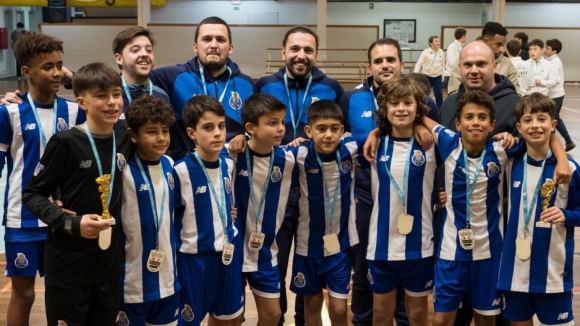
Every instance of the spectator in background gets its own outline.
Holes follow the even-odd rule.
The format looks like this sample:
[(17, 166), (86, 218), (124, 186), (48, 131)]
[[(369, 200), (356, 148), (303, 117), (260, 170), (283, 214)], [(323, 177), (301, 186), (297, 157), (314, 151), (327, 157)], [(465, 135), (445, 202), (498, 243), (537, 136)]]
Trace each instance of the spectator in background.
[(530, 59), (529, 50), (528, 39), (528, 35), (523, 32), (519, 32), (514, 35), (514, 40), (518, 41), (522, 46), (521, 47), (521, 51), (520, 55), (523, 61), (528, 60)]
[(447, 86), (452, 69), (453, 65), (457, 64), (459, 59), (459, 55), (462, 49), (466, 42), (467, 36), (467, 30), (461, 27), (456, 29), (454, 33), (455, 41), (448, 46), (447, 50), (447, 54), (445, 70), (443, 76), (444, 76), (443, 87), (447, 88)]
[(518, 81), (522, 90), (528, 89), (529, 77), (529, 71), (530, 65), (525, 62), (520, 56), (521, 50), (521, 44), (516, 40), (510, 40), (506, 45), (506, 53), (508, 57), (512, 62), (518, 73)]
[[(21, 35), (25, 34), (27, 32), (24, 28), (24, 24), (22, 22), (18, 22), (20, 23), (17, 23), (17, 28), (12, 32), (11, 37), (11, 47), (14, 51), (14, 46)], [(16, 60), (16, 70), (17, 78), (18, 80), (22, 80), (24, 79), (22, 75), (21, 68), (21, 67), (17, 59)]]
[(443, 52), (440, 48), (440, 39), (436, 36), (431, 36), (429, 39), (429, 48), (424, 50), (419, 58), (415, 67), (414, 72), (417, 73), (421, 71), (428, 78), (435, 95), (437, 107), (440, 108), (443, 102), (442, 91), (442, 74), (445, 69), (445, 57)]

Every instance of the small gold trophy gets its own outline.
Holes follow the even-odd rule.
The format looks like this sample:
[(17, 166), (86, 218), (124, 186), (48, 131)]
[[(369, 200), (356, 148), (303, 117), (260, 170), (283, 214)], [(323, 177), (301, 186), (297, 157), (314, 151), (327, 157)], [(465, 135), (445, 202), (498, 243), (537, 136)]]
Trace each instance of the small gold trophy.
[[(541, 197), (545, 199), (541, 202), (542, 207), (542, 211), (546, 210), (548, 207), (556, 186), (552, 179), (547, 179), (545, 183), (540, 187)], [(536, 222), (536, 227), (547, 228), (551, 228), (553, 224), (549, 223), (546, 223), (542, 221), (538, 221), (540, 222)]]
[[(99, 220), (106, 221), (111, 225), (115, 225), (115, 219), (111, 215), (108, 209), (108, 201), (110, 189), (110, 184), (112, 176), (111, 174), (106, 174), (99, 177), (95, 180), (99, 186), (98, 190), (101, 192), (101, 196), (100, 196), (103, 208), (103, 212)], [(110, 245), (112, 232), (111, 228), (107, 228), (106, 230), (102, 230), (99, 235), (99, 247), (103, 250), (108, 249)]]

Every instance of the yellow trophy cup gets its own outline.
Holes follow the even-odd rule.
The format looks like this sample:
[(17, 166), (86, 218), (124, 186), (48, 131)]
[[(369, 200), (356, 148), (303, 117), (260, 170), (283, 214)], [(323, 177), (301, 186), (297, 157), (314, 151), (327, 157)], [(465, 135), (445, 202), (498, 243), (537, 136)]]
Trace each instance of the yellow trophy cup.
[[(103, 212), (99, 220), (103, 221), (107, 221), (111, 225), (115, 225), (115, 219), (111, 215), (108, 209), (108, 201), (110, 189), (110, 184), (112, 176), (111, 174), (106, 174), (97, 178), (96, 183), (100, 185), (98, 189), (100, 193), (101, 191), (101, 196), (100, 196), (103, 208)], [(101, 231), (99, 235), (99, 247), (103, 250), (108, 249), (111, 243), (112, 229), (108, 227), (108, 229)]]
[[(541, 202), (542, 207), (542, 211), (546, 210), (548, 208), (553, 192), (554, 194), (556, 184), (554, 183), (552, 179), (547, 179), (545, 183), (540, 187), (541, 197), (545, 199)], [(545, 223), (542, 221), (536, 223), (537, 228), (538, 227), (551, 228), (552, 224), (550, 223)]]

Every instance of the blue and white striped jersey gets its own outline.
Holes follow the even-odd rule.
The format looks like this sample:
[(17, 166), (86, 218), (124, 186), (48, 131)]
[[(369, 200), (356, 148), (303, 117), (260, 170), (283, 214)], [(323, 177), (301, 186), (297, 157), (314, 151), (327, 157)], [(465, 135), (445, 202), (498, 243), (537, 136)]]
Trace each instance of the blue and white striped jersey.
[(528, 226), (528, 236), (531, 240), (531, 257), (525, 261), (516, 256), (516, 239), (523, 236), (524, 226), (523, 201), (523, 190), (526, 186), (528, 202), (530, 206), (536, 185), (540, 177), (542, 185), (551, 182), (556, 166), (556, 159), (552, 156), (547, 159), (543, 173), (541, 173), (541, 161), (537, 161), (529, 157), (527, 163), (527, 185), (524, 184), (524, 161), (523, 156), (517, 156), (507, 167), (507, 181), (509, 185), (509, 208), (508, 223), (500, 268), (498, 287), (500, 289), (520, 292), (543, 293), (559, 293), (571, 291), (573, 286), (574, 227), (580, 226), (580, 173), (578, 164), (570, 158), (569, 161), (572, 177), (570, 184), (561, 184), (557, 186), (549, 201), (549, 207), (556, 206), (562, 210), (566, 219), (565, 224), (556, 224), (549, 228), (536, 227), (536, 222), (540, 221), (542, 202), (547, 197), (542, 197), (540, 189)]
[[(339, 141), (338, 149), (342, 166), (338, 165), (336, 153), (328, 154), (319, 154), (323, 166), (321, 167), (317, 161), (313, 142), (306, 143), (295, 149), (300, 185), (300, 196), (299, 205), (300, 215), (297, 229), (295, 253), (303, 256), (316, 257), (323, 257), (331, 255), (324, 247), (323, 236), (331, 232), (337, 234), (341, 253), (359, 242), (355, 223), (354, 176), (358, 153), (362, 148), (366, 139), (367, 135), (359, 137), (349, 137)], [(335, 210), (332, 217), (332, 227), (327, 213), (325, 194), (325, 183), (328, 187), (328, 192), (331, 204), (334, 198), (335, 190), (340, 177), (340, 187)], [(323, 180), (322, 168), (324, 170), (324, 176), (326, 180)]]
[[(24, 103), (20, 104), (1, 105), (0, 110), (0, 172), (7, 162), (7, 186), (4, 207), (3, 224), (8, 228), (14, 228), (7, 232), (5, 241), (30, 241), (45, 240), (47, 231), (37, 232), (33, 229), (47, 226), (42, 222), (23, 205), (21, 200), (23, 192), (31, 179), (45, 148), (40, 133), (34, 113), (25, 93), (20, 96)], [(83, 122), (85, 118), (84, 112), (80, 110), (77, 103), (57, 97), (56, 124), (53, 112), (53, 103), (46, 104), (35, 102), (39, 119), (47, 141), (54, 133), (64, 130)]]
[[(177, 238), (173, 227), (174, 195), (173, 161), (168, 156), (162, 156), (158, 162), (141, 161), (147, 180), (144, 179), (135, 158), (136, 152), (128, 163), (129, 168), (123, 169), (123, 196), (121, 216), (122, 232), (122, 244), (124, 248), (123, 271), (121, 275), (122, 287), (122, 300), (126, 303), (139, 303), (157, 300), (170, 296), (177, 292), (180, 288), (177, 278), (175, 260), (175, 254)], [(147, 263), (151, 250), (156, 250), (157, 234), (159, 228), (159, 249), (165, 253), (163, 264), (159, 272), (150, 272), (147, 268)], [(153, 214), (147, 181), (152, 188), (154, 205), (158, 215)], [(162, 204), (164, 206), (161, 224), (155, 222), (155, 217), (160, 218)], [(166, 191), (165, 198), (163, 198), (164, 183)]]
[[(226, 241), (223, 222), (219, 212), (218, 206), (210, 188), (202, 168), (191, 151), (175, 164), (174, 168), (175, 186), (175, 227), (178, 238), (178, 252), (192, 254), (221, 252)], [(232, 223), (231, 208), (233, 201), (232, 185), (233, 161), (226, 155), (220, 155), (222, 180), (219, 179), (219, 162), (203, 162), (214, 187), (218, 198), (222, 198), (222, 191), (225, 191), (227, 241), (232, 244), (236, 230)]]
[[(268, 175), (270, 155), (261, 155), (253, 152), (248, 148), (245, 153), (236, 154), (230, 153), (235, 163), (234, 176), (234, 191), (237, 203), (237, 210), (236, 228), (242, 233), (236, 237), (236, 247), (243, 251), (243, 272), (257, 272), (261, 267), (268, 268), (278, 265), (277, 260), (278, 247), (276, 241), (276, 235), (283, 222), (289, 194), (295, 162), (295, 157), (293, 153), (280, 147), (275, 147), (273, 152), (274, 158), (272, 172)], [(250, 155), (250, 160), (254, 193), (256, 205), (260, 204), (266, 182), (269, 182), (264, 204), (257, 222), (256, 217), (257, 208), (252, 204), (246, 155)], [(257, 252), (249, 249), (248, 244), (251, 233), (256, 231), (264, 234), (265, 238), (262, 248)]]
[(473, 230), (475, 245), (472, 250), (465, 250), (460, 245), (458, 235), (459, 230), (466, 228), (467, 192), (466, 173), (469, 173), (469, 179), (473, 181), (479, 157), (468, 156), (468, 162), (465, 162), (463, 155), (463, 146), (461, 141), (460, 134), (438, 125), (433, 130), (435, 140), (445, 167), (445, 178), (444, 183), (447, 196), (447, 202), (441, 225), (441, 235), (438, 248), (437, 257), (452, 261), (467, 261), (487, 259), (501, 254), (503, 239), (503, 216), (502, 212), (503, 186), (503, 173), (509, 158), (525, 149), (523, 142), (509, 150), (504, 150), (501, 146), (501, 142), (489, 140), (486, 145), (486, 152), (470, 202), (471, 229)]
[[(375, 160), (371, 164), (371, 174), (373, 199), (374, 204), (369, 227), (369, 242), (366, 256), (368, 260), (397, 260), (419, 259), (433, 256), (434, 250), (433, 225), (433, 215), (435, 176), (436, 169), (441, 160), (433, 147), (425, 152), (415, 141), (408, 158), (410, 138), (405, 139), (389, 137), (386, 154), (384, 154), (385, 137), (381, 135)], [(386, 169), (388, 164), (391, 174), (402, 192), (406, 158), (410, 160), (407, 184), (407, 190), (405, 195), (407, 214), (414, 216), (412, 231), (405, 236), (397, 231), (398, 216), (404, 213), (402, 200), (392, 183)]]

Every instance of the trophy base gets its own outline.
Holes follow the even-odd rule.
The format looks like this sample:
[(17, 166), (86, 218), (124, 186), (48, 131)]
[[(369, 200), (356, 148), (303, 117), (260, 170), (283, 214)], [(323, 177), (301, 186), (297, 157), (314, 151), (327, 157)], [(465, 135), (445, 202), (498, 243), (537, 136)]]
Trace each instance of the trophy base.
[(112, 217), (108, 219), (104, 219), (100, 218), (97, 220), (101, 221), (105, 221), (108, 222), (110, 226), (115, 225), (116, 223), (115, 219)]
[(112, 230), (111, 228), (107, 228), (106, 230), (100, 231), (98, 241), (100, 249), (105, 250), (107, 250), (111, 244)]

